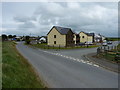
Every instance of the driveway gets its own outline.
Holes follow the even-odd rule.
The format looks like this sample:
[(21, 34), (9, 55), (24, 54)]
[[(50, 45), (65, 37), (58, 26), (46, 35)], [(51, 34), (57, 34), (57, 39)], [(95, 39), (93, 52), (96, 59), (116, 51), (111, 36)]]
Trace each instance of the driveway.
[(64, 50), (60, 51), (46, 50), (36, 49), (26, 46), (22, 43), (18, 43), (18, 45), (16, 46), (19, 51), (24, 57), (28, 59), (28, 60), (33, 66), (40, 76), (44, 82), (45, 83), (50, 87), (55, 88), (118, 88), (118, 74), (105, 69), (91, 62), (89, 62), (83, 58), (82, 59), (82, 55), (83, 55), (90, 52), (96, 52), (96, 49), (94, 48), (87, 49), (73, 50)]

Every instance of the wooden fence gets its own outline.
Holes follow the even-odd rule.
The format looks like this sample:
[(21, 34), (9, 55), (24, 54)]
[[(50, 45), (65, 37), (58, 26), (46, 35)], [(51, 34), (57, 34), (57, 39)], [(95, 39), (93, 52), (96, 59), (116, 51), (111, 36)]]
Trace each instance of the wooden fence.
[(103, 53), (106, 52), (117, 52), (118, 51), (117, 46), (100, 46), (102, 47), (98, 47), (97, 50), (97, 54)]

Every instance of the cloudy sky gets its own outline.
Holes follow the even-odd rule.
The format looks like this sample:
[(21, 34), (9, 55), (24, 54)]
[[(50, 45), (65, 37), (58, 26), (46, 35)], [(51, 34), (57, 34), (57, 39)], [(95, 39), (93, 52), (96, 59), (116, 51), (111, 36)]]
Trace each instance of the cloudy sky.
[(78, 33), (81, 31), (90, 32), (100, 33), (103, 35), (110, 37), (114, 37), (118, 35), (118, 3), (116, 2), (99, 2), (101, 3), (93, 2), (71, 2), (73, 3), (67, 2), (54, 2), (49, 3), (45, 2), (34, 2), (36, 3), (30, 2), (3, 2), (0, 6), (2, 5), (2, 22), (2, 26), (0, 26), (1, 29), (2, 27), (2, 33), (6, 34), (10, 34), (15, 35), (13, 34), (20, 35), (33, 35), (37, 36), (46, 35), (51, 28), (55, 25), (58, 26), (69, 27), (74, 31)]

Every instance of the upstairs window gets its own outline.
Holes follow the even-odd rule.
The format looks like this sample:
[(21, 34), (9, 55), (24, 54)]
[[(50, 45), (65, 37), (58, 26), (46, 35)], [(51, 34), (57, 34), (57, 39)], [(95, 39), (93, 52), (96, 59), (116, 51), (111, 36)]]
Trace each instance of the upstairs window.
[(56, 35), (54, 35), (54, 38), (56, 38)]
[(81, 37), (84, 38), (84, 36)]
[(56, 44), (56, 41), (54, 41), (54, 44)]

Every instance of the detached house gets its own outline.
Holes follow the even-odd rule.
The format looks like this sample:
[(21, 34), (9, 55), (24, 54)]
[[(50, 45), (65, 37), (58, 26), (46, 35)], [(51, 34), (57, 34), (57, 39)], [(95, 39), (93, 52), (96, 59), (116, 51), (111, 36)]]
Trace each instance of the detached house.
[(94, 33), (87, 33), (82, 31), (82, 32), (79, 33), (80, 38), (80, 42), (83, 43), (93, 43), (94, 41)]
[(48, 45), (53, 46), (53, 45), (56, 46), (70, 46), (74, 45), (73, 34), (74, 36), (74, 34), (70, 28), (61, 27), (57, 26), (53, 26), (51, 30), (48, 32), (47, 37), (48, 41)]
[(103, 35), (99, 34), (95, 34), (94, 39), (94, 40), (96, 43), (100, 43), (104, 41), (105, 39), (105, 37)]

